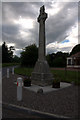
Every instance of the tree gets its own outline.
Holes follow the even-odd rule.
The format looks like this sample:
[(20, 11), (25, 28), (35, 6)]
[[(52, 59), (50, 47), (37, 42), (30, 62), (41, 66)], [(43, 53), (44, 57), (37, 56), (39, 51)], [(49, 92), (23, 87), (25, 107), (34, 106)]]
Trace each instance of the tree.
[(74, 46), (70, 54), (70, 55), (77, 54), (75, 53), (80, 52), (80, 44), (76, 44), (78, 45)]
[(6, 63), (10, 61), (9, 60), (8, 48), (5, 42), (2, 44), (2, 63)]
[(8, 51), (9, 57), (9, 61), (12, 62), (13, 62), (13, 51), (14, 49), (15, 51), (14, 46), (10, 46)]
[(23, 52), (21, 52), (21, 65), (24, 66), (28, 66), (26, 67), (30, 66), (34, 66), (37, 60), (38, 56), (38, 49), (36, 45), (34, 44), (31, 45), (26, 47), (25, 48)]
[(8, 48), (6, 44), (6, 43), (5, 41), (2, 45), (2, 63), (7, 63), (12, 62), (13, 56), (13, 51), (11, 50), (15, 50), (13, 48), (15, 47), (11, 46)]
[(19, 57), (15, 55), (13, 58), (13, 62), (18, 63), (20, 63), (20, 57)]
[(48, 57), (46, 57), (48, 62), (51, 67), (65, 67), (66, 65), (66, 59), (69, 55), (69, 53), (63, 53), (60, 51), (56, 53), (57, 54), (53, 53), (46, 56)]
[(47, 60), (50, 67), (51, 66), (52, 68), (53, 64), (53, 61), (55, 57), (55, 53), (51, 53), (53, 54), (48, 54), (46, 57)]
[(65, 67), (65, 62), (63, 58), (62, 57), (58, 57), (54, 59), (53, 62), (53, 67)]

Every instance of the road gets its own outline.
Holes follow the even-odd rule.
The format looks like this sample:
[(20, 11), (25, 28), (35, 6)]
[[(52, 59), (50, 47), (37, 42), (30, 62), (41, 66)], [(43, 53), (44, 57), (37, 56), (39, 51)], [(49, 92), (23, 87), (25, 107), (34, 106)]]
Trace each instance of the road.
[(51, 115), (42, 113), (38, 111), (33, 111), (25, 108), (21, 108), (17, 106), (10, 105), (6, 104), (3, 104), (2, 116), (3, 120), (5, 118), (21, 118), (19, 119), (24, 118), (22, 119), (26, 118), (24, 119), (29, 118), (36, 119), (40, 118), (44, 120), (46, 120), (46, 118), (52, 119), (51, 118), (54, 120), (72, 120), (70, 118), (66, 118), (58, 117), (54, 115), (53, 116)]
[(32, 115), (30, 114), (25, 112), (23, 113), (24, 112), (21, 113), (20, 111), (12, 110), (7, 108), (3, 108), (2, 112), (3, 114), (2, 118), (38, 118), (40, 117), (36, 115)]

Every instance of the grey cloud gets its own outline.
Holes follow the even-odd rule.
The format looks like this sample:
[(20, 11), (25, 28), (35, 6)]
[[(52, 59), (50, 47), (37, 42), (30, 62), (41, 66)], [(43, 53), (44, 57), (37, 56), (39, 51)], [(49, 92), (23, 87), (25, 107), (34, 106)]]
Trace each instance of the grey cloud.
[(22, 48), (27, 47), (25, 46), (35, 43), (38, 47), (38, 43), (39, 39), (38, 36), (39, 32), (38, 34), (39, 29), (38, 31), (38, 26), (37, 22), (35, 22), (34, 27), (33, 29), (29, 29), (29, 30), (24, 29), (24, 30), (27, 34), (27, 31), (30, 35), (30, 36), (20, 39), (18, 39), (16, 43), (16, 47), (20, 48), (21, 47)]
[[(73, 8), (71, 2), (69, 6), (69, 3), (65, 5), (58, 14), (55, 15), (50, 17), (50, 19), (49, 17), (46, 24), (47, 26), (46, 25), (47, 39), (47, 44), (51, 43), (55, 41), (61, 42), (60, 41), (64, 40), (64, 39), (67, 35), (67, 31), (74, 25), (77, 19), (77, 15), (76, 8), (74, 11), (75, 5), (76, 4), (73, 4)], [(71, 13), (70, 17), (69, 15), (68, 17), (68, 7), (69, 9), (71, 5), (72, 8)]]
[[(12, 19), (19, 19), (19, 18), (21, 15), (24, 19), (24, 17), (27, 18), (28, 18), (28, 17), (33, 19), (37, 17), (37, 15), (39, 12), (39, 8), (44, 4), (45, 4), (47, 8), (51, 8), (51, 3), (36, 2), (12, 2), (14, 3), (8, 2), (9, 3), (5, 2), (3, 3), (2, 4), (3, 8), (2, 6), (2, 12), (3, 14), (2, 15), (4, 22), (7, 18), (7, 20), (10, 19), (10, 16), (14, 18)], [(6, 9), (7, 11), (9, 13), (6, 13)]]
[[(37, 18), (39, 14), (39, 10), (42, 5), (44, 4), (47, 10), (52, 8), (52, 3), (39, 3), (35, 2), (31, 3), (17, 2), (13, 2), (15, 3), (2, 3), (2, 10), (3, 26), (2, 33), (3, 31), (3, 41), (6, 41), (8, 43), (13, 42), (11, 43), (15, 43), (15, 47), (21, 49), (19, 48), (23, 48), (30, 44), (35, 43), (38, 45), (39, 35), (39, 24), (37, 22)], [(56, 14), (52, 16), (49, 17), (46, 21), (46, 34), (47, 44), (51, 43), (55, 41), (57, 41), (59, 42), (63, 40), (68, 36), (67, 32), (75, 23), (77, 19), (77, 3), (60, 3), (59, 5), (63, 6), (62, 7), (60, 11)], [(12, 22), (13, 18), (14, 20), (18, 20), (21, 15), (23, 19), (24, 18), (30, 18), (35, 20), (34, 27), (33, 29), (28, 29), (30, 30), (24, 29), (25, 32), (30, 34), (30, 36), (28, 37), (22, 38), (19, 32), (20, 28), (21, 29), (19, 25)], [(51, 48), (51, 50), (49, 50), (50, 52), (54, 49)], [(70, 12), (68, 12), (68, 10), (70, 7)], [(54, 12), (53, 10), (52, 12)]]
[(18, 20), (20, 16), (24, 17), (25, 18), (31, 17), (32, 20), (34, 17), (36, 24), (37, 22), (37, 16), (39, 11), (37, 10), (38, 11), (34, 11), (34, 9), (37, 5), (37, 7), (41, 5), (43, 3), (36, 3), (34, 4), (26, 2), (28, 3), (19, 3), (15, 2), (13, 3), (3, 3), (3, 25), (2, 29), (3, 35), (3, 41), (12, 42), (10, 41), (14, 42), (15, 39), (16, 47), (17, 45), (20, 49), (21, 45), (23, 48), (25, 45), (25, 43), (24, 41), (28, 41), (29, 42), (25, 42), (28, 44), (30, 44), (30, 42), (37, 42), (36, 44), (38, 44), (38, 34), (37, 32), (38, 26), (37, 28), (34, 24), (34, 29), (27, 31), (26, 29), (26, 32), (28, 32), (32, 35), (28, 38), (25, 38), (23, 41), (23, 44), (21, 39), (20, 41), (21, 38), (19, 39), (17, 39), (17, 36), (19, 32), (19, 28), (20, 29), (18, 24), (15, 24), (10, 21), (11, 18), (11, 20), (13, 19)]
[[(9, 2), (11, 3), (5, 3), (1, 4), (3, 5), (3, 10), (2, 8), (4, 21), (6, 18), (9, 19), (10, 19), (8, 15), (8, 14), (13, 16), (10, 17), (16, 18), (14, 19), (19, 19), (20, 15), (21, 16), (24, 18), (25, 17), (26, 18), (30, 17), (29, 18), (35, 19), (34, 18), (36, 15), (37, 11), (34, 12), (34, 10), (35, 10), (33, 5), (30, 1), (30, 3), (26, 2), (20, 2), (22, 3), (18, 2), (12, 2), (14, 3)], [(8, 13), (7, 15), (6, 10), (6, 8)], [(6, 17), (8, 16), (8, 18)], [(12, 14), (9, 14), (10, 13)]]
[(7, 34), (15, 36), (13, 35), (15, 35), (19, 32), (19, 28), (21, 28), (17, 25), (13, 24), (14, 25), (2, 25), (2, 31)]

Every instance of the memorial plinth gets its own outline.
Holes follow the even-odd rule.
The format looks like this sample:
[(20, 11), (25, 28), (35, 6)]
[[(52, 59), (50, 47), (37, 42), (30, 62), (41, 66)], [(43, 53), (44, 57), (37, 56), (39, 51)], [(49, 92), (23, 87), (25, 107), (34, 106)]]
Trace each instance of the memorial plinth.
[(34, 83), (42, 86), (43, 86), (51, 84), (51, 83), (53, 79), (53, 77), (51, 73), (50, 74), (49, 66), (46, 60), (45, 55), (45, 50), (46, 52), (45, 48), (46, 50), (45, 45), (45, 22), (47, 18), (47, 13), (45, 13), (45, 9), (43, 5), (40, 9), (40, 14), (37, 20), (39, 23), (39, 45), (38, 56), (38, 60), (35, 65), (34, 69), (31, 76), (32, 82), (36, 82)]

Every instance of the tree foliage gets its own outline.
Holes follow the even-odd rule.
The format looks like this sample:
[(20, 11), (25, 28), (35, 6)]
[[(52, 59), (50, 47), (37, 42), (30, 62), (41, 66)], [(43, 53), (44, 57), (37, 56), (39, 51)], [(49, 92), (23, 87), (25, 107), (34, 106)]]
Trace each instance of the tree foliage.
[(80, 44), (76, 44), (78, 45), (74, 46), (70, 54), (70, 55), (77, 54), (75, 53), (80, 52)]
[(13, 61), (15, 63), (20, 63), (20, 57), (19, 57), (15, 55), (14, 54)]
[(11, 46), (8, 48), (6, 44), (6, 43), (5, 41), (2, 45), (2, 63), (7, 63), (12, 62), (13, 56), (13, 51), (11, 51), (15, 49), (13, 48), (15, 47)]
[(38, 56), (38, 49), (36, 45), (35, 44), (31, 44), (33, 45), (30, 45), (26, 47), (25, 48), (23, 52), (21, 52), (21, 65), (24, 66), (29, 66), (27, 67), (31, 66), (34, 66), (37, 60)]
[(65, 67), (66, 65), (66, 59), (69, 55), (69, 53), (56, 52), (58, 53), (53, 53), (46, 56), (48, 57), (46, 57), (48, 62), (51, 67)]

